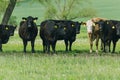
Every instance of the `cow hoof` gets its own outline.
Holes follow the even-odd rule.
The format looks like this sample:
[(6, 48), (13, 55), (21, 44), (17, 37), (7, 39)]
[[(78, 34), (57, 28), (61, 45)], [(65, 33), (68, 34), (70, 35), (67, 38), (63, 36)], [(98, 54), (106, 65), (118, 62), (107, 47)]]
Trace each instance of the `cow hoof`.
[(32, 53), (35, 53), (35, 51), (32, 51)]

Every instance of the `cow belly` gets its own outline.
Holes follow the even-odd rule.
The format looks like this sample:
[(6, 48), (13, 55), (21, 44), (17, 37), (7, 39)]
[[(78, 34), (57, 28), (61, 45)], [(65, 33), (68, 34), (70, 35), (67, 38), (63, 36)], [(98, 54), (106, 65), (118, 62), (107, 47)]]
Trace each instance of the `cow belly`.
[(20, 35), (21, 38), (26, 40), (29, 41), (33, 39), (35, 39), (36, 35), (37, 34), (31, 33), (24, 33)]
[(65, 39), (65, 36), (61, 35), (60, 35), (56, 37), (57, 40), (61, 40)]

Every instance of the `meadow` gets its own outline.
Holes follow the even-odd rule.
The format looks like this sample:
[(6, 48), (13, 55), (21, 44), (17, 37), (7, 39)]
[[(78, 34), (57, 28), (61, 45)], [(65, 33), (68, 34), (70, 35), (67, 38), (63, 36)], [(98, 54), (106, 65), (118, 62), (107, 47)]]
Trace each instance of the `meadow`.
[[(68, 52), (64, 52), (65, 48), (64, 41), (58, 41), (56, 47), (57, 54), (51, 55), (42, 52), (42, 41), (39, 36), (39, 33), (38, 35), (35, 42), (35, 47), (36, 53), (32, 54), (31, 51), (31, 46), (29, 41), (27, 48), (27, 53), (25, 54), (23, 53), (23, 49), (22, 40), (19, 38), (18, 33), (18, 27), (16, 30), (14, 36), (10, 37), (10, 39), (8, 43), (3, 45), (3, 52), (0, 52), (0, 80), (120, 80), (120, 45), (120, 41), (117, 42), (116, 50), (116, 54), (108, 53), (102, 53), (100, 49), (99, 50), (99, 54), (96, 54), (95, 51), (94, 52), (90, 54), (89, 51), (89, 42), (87, 38), (86, 27), (82, 26), (81, 27), (81, 33), (77, 35), (77, 39), (76, 40), (73, 44), (72, 49), (74, 51)], [(114, 1), (112, 0), (93, 0), (91, 4), (91, 6), (95, 8), (98, 12), (98, 16), (107, 18), (120, 20), (120, 16), (119, 15), (120, 11), (119, 9), (120, 5), (119, 4), (119, 0)], [(21, 19), (21, 17), (30, 15), (33, 16), (38, 16), (39, 19), (38, 19), (37, 23), (39, 24), (44, 18), (43, 13), (44, 15), (44, 8), (42, 8), (40, 4), (36, 3), (32, 4), (33, 5), (26, 3), (22, 3), (21, 5), (16, 7), (12, 15), (17, 16), (18, 23)], [(86, 20), (89, 18), (85, 19), (87, 18), (81, 20)], [(94, 50), (95, 50), (95, 44), (94, 46)]]

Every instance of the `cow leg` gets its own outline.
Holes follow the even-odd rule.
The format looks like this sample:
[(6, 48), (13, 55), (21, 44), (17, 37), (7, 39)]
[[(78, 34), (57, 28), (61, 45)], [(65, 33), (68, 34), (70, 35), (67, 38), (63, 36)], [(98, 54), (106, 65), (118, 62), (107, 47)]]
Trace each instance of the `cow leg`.
[(70, 41), (69, 47), (69, 51), (73, 50), (71, 49), (72, 45), (72, 43), (74, 42)]
[(0, 44), (0, 52), (2, 52), (2, 44)]
[(116, 42), (114, 40), (113, 42), (113, 48), (112, 53), (116, 52), (115, 51), (116, 46)]
[(0, 52), (2, 52), (2, 41), (0, 39)]
[(55, 53), (56, 41), (52, 43), (52, 49), (54, 53)]
[(26, 54), (26, 51), (27, 41), (25, 40), (23, 40), (24, 50), (23, 50)]
[(66, 51), (68, 51), (68, 40), (63, 40), (65, 41)]
[(104, 45), (101, 39), (101, 49), (103, 52)]
[(45, 54), (46, 50), (46, 45), (44, 40), (43, 42), (43, 51)]
[(48, 54), (50, 51), (50, 42), (48, 41), (46, 46), (46, 50)]
[(2, 52), (2, 44), (0, 44), (0, 52)]
[(92, 33), (88, 33), (88, 35), (90, 46), (90, 53), (92, 53), (93, 49), (92, 51), (93, 44), (92, 37)]
[(96, 43), (96, 53), (98, 53), (98, 46), (99, 40), (99, 36), (97, 34)]
[(102, 43), (104, 44), (103, 47), (103, 52), (106, 52), (105, 48), (106, 42)]
[(110, 50), (111, 44), (111, 40), (108, 45), (109, 45), (109, 52), (111, 52), (111, 48)]
[(34, 46), (35, 39), (33, 40), (31, 40), (31, 44), (32, 50), (31, 49), (32, 53), (35, 53)]

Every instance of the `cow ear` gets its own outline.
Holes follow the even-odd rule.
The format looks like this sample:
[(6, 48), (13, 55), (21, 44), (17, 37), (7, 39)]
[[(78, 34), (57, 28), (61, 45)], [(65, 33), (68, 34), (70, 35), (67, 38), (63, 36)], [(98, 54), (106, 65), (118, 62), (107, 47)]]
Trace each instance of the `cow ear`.
[(86, 22), (80, 22), (82, 23), (79, 23), (85, 27), (86, 26)]
[(36, 22), (36, 21), (38, 18), (39, 17), (35, 17), (34, 20), (35, 24)]
[(28, 19), (24, 17), (23, 18), (22, 16), (22, 20), (25, 21)]
[(93, 22), (93, 26), (96, 26), (95, 22), (94, 24)]
[(37, 20), (38, 18), (39, 17), (35, 17), (34, 20)]

